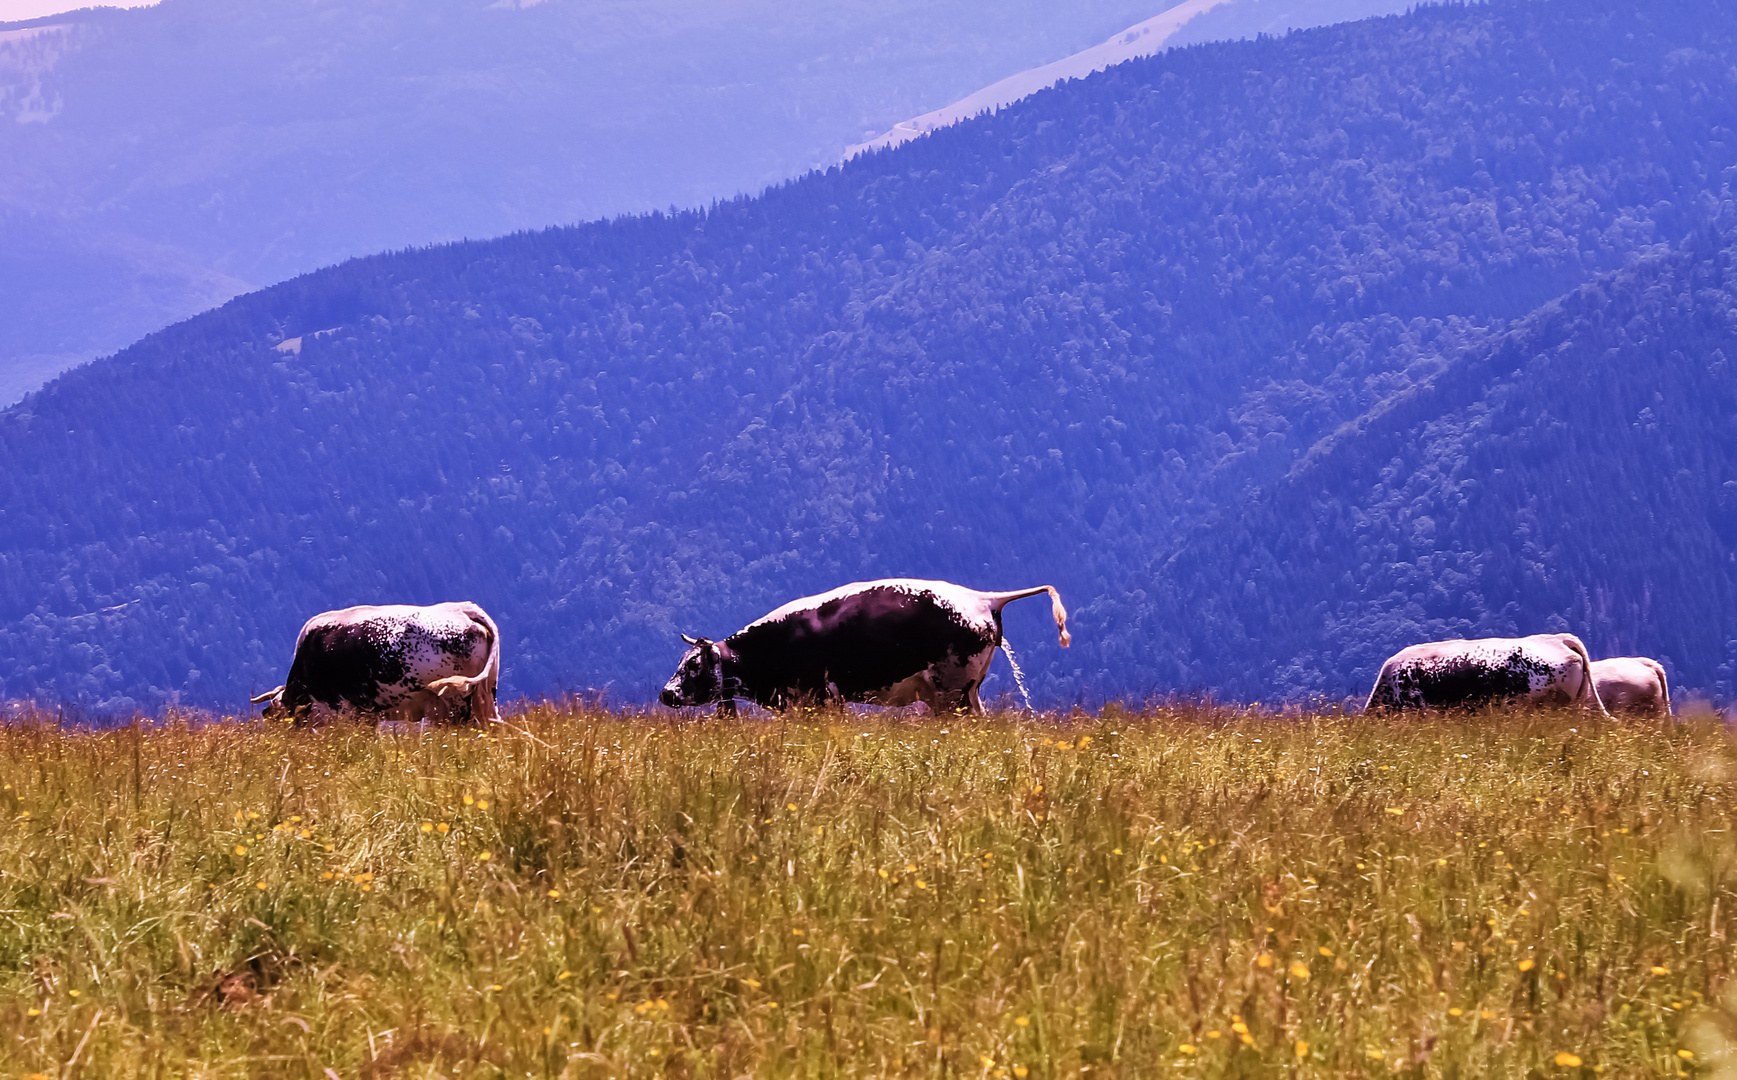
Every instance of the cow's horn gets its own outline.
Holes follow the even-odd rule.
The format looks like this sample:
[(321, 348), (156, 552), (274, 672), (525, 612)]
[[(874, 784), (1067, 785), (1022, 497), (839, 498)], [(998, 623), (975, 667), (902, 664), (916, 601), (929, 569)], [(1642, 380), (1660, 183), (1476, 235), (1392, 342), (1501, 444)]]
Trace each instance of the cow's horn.
[(282, 693), (286, 688), (283, 684), (278, 687), (258, 696), (250, 698), (250, 703), (255, 704), (259, 704), (265, 702)]
[(690, 645), (697, 645), (701, 644), (702, 639), (692, 637), (684, 633), (680, 635), (684, 642)]

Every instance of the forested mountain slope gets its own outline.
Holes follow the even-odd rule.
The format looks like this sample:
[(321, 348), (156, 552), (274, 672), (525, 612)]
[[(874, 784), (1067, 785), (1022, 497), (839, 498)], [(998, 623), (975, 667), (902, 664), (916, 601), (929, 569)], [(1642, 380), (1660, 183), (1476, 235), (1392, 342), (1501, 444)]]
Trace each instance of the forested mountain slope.
[(1512, 632), (1569, 624), (1594, 648), (1661, 654), (1679, 684), (1730, 694), (1732, 545), (1729, 373), (1709, 351), (1723, 346), (1729, 167), (1737, 163), (1737, 20), (1718, 4), (1506, 0), (1171, 53), (1060, 87), (975, 122), (701, 213), (642, 217), (353, 261), (243, 298), (58, 380), (0, 418), (0, 692), (120, 707), (169, 695), (222, 704), (278, 682), (296, 629), (309, 612), (355, 602), (468, 598), (488, 606), (504, 628), (509, 693), (602, 687), (646, 700), (680, 652), (676, 632), (725, 634), (788, 598), (861, 577), (934, 575), (989, 589), (1055, 583), (1076, 611), (1075, 648), (1061, 653), (1039, 606), (1008, 608), (1009, 634), (1045, 702), (1198, 690), (1263, 699), (1364, 689), (1380, 656), (1426, 632)]
[[(1493, 335), (1443, 328), (1410, 384), (1294, 458), (1283, 453), (1317, 401), (1282, 416), (1277, 406), (1297, 399), (1278, 386), (1252, 394), (1245, 460), (1222, 466), (1248, 485), (1187, 542), (1149, 568), (1162, 594), (1148, 611), (1127, 613), (1173, 662), (1168, 682), (1212, 686), (1230, 697), (1259, 695), (1269, 685), (1334, 697), (1367, 689), (1353, 675), (1374, 672), (1398, 643), (1454, 637), (1564, 630), (1582, 633), (1597, 653), (1667, 656), (1679, 681), (1730, 699), (1737, 676), (1737, 392), (1737, 233), (1694, 236), (1679, 250), (1599, 278)], [(1728, 230), (1737, 220), (1728, 205), (1719, 217)]]

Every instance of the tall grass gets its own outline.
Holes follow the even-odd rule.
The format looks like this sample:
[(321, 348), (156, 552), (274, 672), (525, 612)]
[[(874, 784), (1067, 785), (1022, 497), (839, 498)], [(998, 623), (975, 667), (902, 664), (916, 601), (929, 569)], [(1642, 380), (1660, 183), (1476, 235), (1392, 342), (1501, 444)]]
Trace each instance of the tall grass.
[(757, 722), (683, 722), (538, 706), (485, 733), (164, 722), (93, 734), (23, 723), (0, 733), (0, 1069), (51, 1076), (1015, 1076), (1672, 1076), (1718, 1067), (1726, 1053), (1720, 993), (1731, 976), (1737, 751), (1717, 724), (1603, 724), (1578, 714), (1393, 721), (1194, 710), (1081, 717), (905, 720), (831, 714)]

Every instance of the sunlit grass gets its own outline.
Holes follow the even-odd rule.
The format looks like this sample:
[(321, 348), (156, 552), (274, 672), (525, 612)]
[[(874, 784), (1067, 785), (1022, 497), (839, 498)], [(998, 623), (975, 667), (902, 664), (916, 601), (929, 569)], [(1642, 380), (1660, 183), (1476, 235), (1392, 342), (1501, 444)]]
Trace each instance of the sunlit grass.
[(0, 1060), (5, 1075), (399, 1076), (1358, 1076), (1684, 1075), (1725, 1054), (1719, 998), (1730, 975), (1737, 751), (1717, 724), (1601, 724), (1578, 714), (1379, 722), (1194, 710), (1081, 718), (901, 719), (840, 715), (691, 723), (539, 706), (488, 733), (161, 723), (97, 734), (26, 725), (0, 730)]

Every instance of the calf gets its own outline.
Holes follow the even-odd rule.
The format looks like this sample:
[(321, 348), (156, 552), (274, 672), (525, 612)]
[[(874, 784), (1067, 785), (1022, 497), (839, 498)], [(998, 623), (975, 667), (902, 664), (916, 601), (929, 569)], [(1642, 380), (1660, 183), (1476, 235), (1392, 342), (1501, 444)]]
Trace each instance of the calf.
[(1012, 600), (1048, 592), (1062, 646), (1070, 645), (1065, 610), (1051, 585), (1007, 592), (981, 592), (946, 582), (909, 579), (885, 579), (851, 584), (820, 595), (794, 600), (720, 641), (682, 636), (691, 647), (659, 696), (665, 706), (683, 707), (723, 701), (729, 710), (738, 696), (776, 710), (801, 700), (857, 702), (899, 707), (920, 700), (934, 713), (942, 710), (983, 712), (979, 693), (995, 648), (1002, 643), (1001, 608)]
[(322, 613), (309, 620), (298, 635), (294, 658), (284, 685), (251, 699), (254, 704), (267, 703), (265, 718), (290, 718), (305, 724), (317, 705), (334, 712), (350, 711), (384, 719), (499, 720), (495, 697), (500, 669), (500, 636), (494, 621), (477, 605), (467, 602), (451, 602), (424, 607), (402, 605), (360, 606)]
[(1670, 699), (1665, 671), (1656, 660), (1643, 657), (1617, 657), (1593, 662), (1591, 666), (1592, 678), (1601, 702), (1610, 712), (1662, 717), (1670, 716)]

